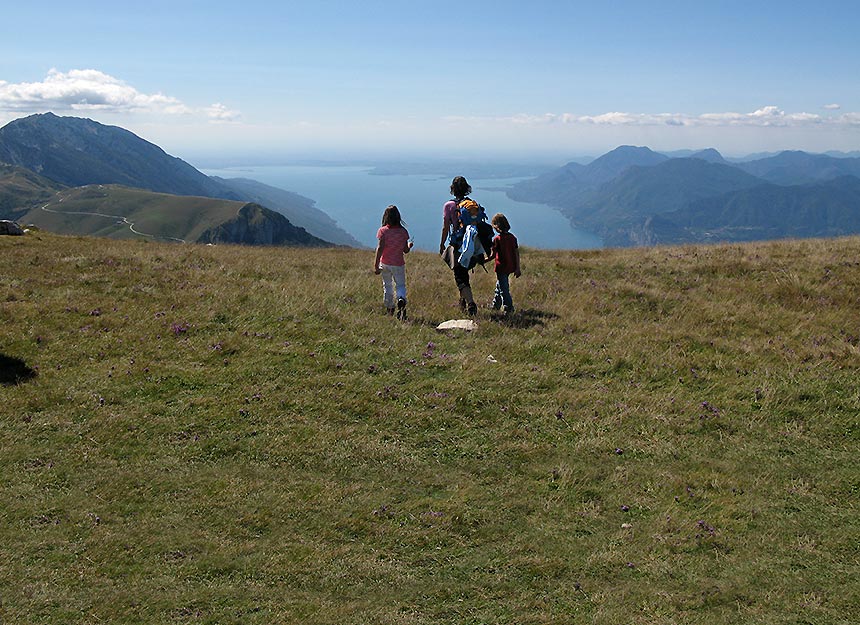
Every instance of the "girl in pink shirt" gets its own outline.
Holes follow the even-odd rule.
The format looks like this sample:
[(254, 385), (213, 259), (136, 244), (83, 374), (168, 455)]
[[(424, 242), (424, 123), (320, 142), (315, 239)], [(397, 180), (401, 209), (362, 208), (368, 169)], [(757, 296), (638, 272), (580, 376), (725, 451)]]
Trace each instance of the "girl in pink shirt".
[(413, 245), (407, 230), (403, 227), (400, 212), (396, 206), (390, 205), (385, 209), (382, 219), (382, 224), (377, 233), (378, 242), (374, 265), (374, 274), (382, 274), (384, 303), (387, 313), (391, 315), (395, 314), (395, 296), (397, 319), (406, 320), (406, 280), (404, 255), (410, 251)]

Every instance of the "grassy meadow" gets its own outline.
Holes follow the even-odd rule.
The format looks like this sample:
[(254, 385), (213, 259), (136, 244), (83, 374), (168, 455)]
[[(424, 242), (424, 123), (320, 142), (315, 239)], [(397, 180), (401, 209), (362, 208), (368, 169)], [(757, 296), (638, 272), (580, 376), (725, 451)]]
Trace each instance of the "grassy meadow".
[[(438, 333), (436, 324), (460, 316), (452, 274), (434, 254), (408, 255), (409, 321), (385, 317), (371, 250), (213, 247), (36, 234), (0, 238), (0, 526), (0, 623), (57, 624), (77, 623), (530, 624), (568, 623), (849, 624), (860, 604), (860, 238), (735, 245), (561, 252), (522, 250), (523, 277), (511, 281), (517, 314), (508, 319), (482, 308), (476, 332)], [(482, 303), (490, 299), (494, 276), (477, 270), (472, 285)]]
[(35, 208), (20, 219), (20, 223), (31, 223), (51, 231), (83, 235), (94, 233), (99, 237), (136, 240), (145, 237), (163, 241), (182, 239), (195, 242), (207, 230), (233, 217), (245, 203), (204, 197), (170, 195), (115, 185), (90, 185), (69, 189), (55, 195), (42, 207)]

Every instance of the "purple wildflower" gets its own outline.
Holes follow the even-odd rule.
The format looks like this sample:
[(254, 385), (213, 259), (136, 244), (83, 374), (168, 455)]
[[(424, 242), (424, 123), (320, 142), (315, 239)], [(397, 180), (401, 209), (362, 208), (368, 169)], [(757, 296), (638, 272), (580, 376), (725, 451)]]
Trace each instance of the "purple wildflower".
[[(716, 531), (714, 527), (709, 525), (703, 520), (699, 520), (696, 524), (698, 528), (702, 530), (710, 536), (716, 536)], [(697, 534), (696, 537), (697, 539), (702, 537), (702, 534)]]

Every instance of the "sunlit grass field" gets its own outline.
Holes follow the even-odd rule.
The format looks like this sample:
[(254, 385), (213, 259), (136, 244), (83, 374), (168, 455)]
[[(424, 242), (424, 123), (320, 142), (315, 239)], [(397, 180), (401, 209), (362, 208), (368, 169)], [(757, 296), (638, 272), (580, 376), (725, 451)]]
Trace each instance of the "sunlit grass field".
[(244, 202), (189, 196), (180, 196), (153, 192), (116, 185), (89, 185), (70, 189), (54, 195), (50, 202), (32, 210), (18, 221), (22, 223), (33, 223), (50, 231), (81, 235), (96, 234), (100, 237), (131, 240), (148, 237), (160, 241), (181, 240), (196, 241), (207, 230), (234, 217)]
[[(37, 234), (0, 239), (0, 608), (1, 623), (377, 623), (382, 624), (537, 623), (855, 623), (860, 602), (860, 382), (860, 238), (741, 245), (560, 252), (522, 250), (523, 277), (511, 281), (517, 314), (510, 318), (482, 308), (476, 332), (438, 333), (436, 324), (460, 316), (452, 274), (434, 254), (408, 255), (409, 321), (385, 317), (372, 251), (175, 245)], [(494, 276), (477, 270), (472, 283), (481, 303), (490, 301)]]

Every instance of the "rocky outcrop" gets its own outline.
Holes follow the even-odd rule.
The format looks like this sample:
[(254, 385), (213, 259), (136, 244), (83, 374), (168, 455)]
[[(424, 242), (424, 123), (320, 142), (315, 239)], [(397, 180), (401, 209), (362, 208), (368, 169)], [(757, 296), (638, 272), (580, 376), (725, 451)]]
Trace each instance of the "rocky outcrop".
[(24, 234), (23, 229), (15, 222), (7, 220), (0, 220), (0, 235), (8, 235), (19, 236)]
[(301, 195), (246, 178), (236, 178), (226, 179), (212, 176), (212, 179), (230, 188), (241, 196), (243, 201), (259, 204), (282, 214), (293, 224), (306, 230), (312, 235), (335, 244), (353, 247), (363, 247), (360, 242), (340, 227), (329, 215), (315, 207), (314, 201)]
[(235, 217), (203, 232), (196, 242), (203, 243), (224, 243), (254, 245), (280, 245), (317, 247), (329, 247), (333, 245), (312, 235), (305, 230), (292, 224), (281, 214), (254, 203), (248, 203), (241, 207)]

